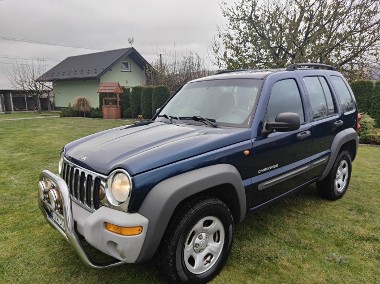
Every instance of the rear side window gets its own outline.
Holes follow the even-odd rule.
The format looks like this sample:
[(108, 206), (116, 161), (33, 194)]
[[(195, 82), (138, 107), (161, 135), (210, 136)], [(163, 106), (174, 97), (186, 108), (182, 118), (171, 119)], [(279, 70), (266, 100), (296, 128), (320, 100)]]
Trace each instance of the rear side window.
[(335, 110), (332, 95), (325, 78), (320, 76), (314, 76), (312, 77), (305, 77), (303, 78), (310, 100), (313, 113), (313, 119), (316, 120), (335, 114)]
[(303, 107), (301, 97), (296, 81), (293, 79), (287, 79), (276, 82), (274, 85), (271, 92), (267, 110), (267, 121), (274, 122), (278, 114), (284, 112), (291, 112), (298, 113), (301, 123), (305, 122)]
[(341, 103), (343, 112), (347, 112), (355, 109), (355, 102), (347, 86), (342, 78), (337, 76), (331, 76), (331, 79)]

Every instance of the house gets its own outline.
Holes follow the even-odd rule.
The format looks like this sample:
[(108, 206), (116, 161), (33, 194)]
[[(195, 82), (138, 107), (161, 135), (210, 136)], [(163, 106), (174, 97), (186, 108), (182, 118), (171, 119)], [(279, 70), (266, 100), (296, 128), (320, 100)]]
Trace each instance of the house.
[(53, 82), (53, 92), (55, 96), (55, 106), (58, 108), (66, 107), (73, 102), (76, 97), (83, 96), (88, 98), (92, 107), (99, 107), (99, 96), (97, 92), (101, 83), (113, 82), (117, 82), (123, 87), (131, 87), (146, 84), (146, 78), (145, 69), (151, 65), (132, 47), (82, 55), (69, 57), (54, 67), (38, 78), (38, 81)]

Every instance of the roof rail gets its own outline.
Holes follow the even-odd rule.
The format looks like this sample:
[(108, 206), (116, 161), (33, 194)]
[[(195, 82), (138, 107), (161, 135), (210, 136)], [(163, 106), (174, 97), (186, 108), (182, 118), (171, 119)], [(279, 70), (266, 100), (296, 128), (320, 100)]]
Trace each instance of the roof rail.
[(297, 64), (292, 64), (287, 67), (286, 70), (287, 71), (292, 71), (303, 68), (303, 67), (315, 69), (321, 69), (332, 70), (336, 70), (336, 68), (330, 65), (323, 64), (317, 63), (295, 63)]
[(227, 70), (223, 70), (217, 71), (216, 75), (228, 73), (234, 72), (247, 71), (250, 69), (225, 69)]

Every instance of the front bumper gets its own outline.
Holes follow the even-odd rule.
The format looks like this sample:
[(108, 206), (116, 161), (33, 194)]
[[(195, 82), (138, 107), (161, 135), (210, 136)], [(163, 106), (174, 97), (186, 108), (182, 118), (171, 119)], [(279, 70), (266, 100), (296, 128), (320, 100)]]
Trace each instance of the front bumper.
[[(63, 235), (68, 242), (72, 245), (82, 260), (89, 266), (93, 268), (106, 268), (119, 265), (125, 263), (134, 263), (138, 257), (144, 242), (149, 222), (147, 218), (137, 213), (127, 213), (115, 210), (104, 206), (93, 212), (87, 211), (71, 200), (68, 186), (62, 178), (46, 170), (40, 174), (39, 189), (39, 197), (38, 202), (42, 213), (49, 224)], [(79, 239), (77, 231), (84, 236), (87, 242), (99, 250), (115, 258), (115, 262), (104, 264), (99, 264), (92, 260), (85, 251)], [(105, 222), (119, 226), (128, 227), (140, 226), (144, 228), (140, 234), (131, 236), (127, 236), (116, 234), (105, 229)]]

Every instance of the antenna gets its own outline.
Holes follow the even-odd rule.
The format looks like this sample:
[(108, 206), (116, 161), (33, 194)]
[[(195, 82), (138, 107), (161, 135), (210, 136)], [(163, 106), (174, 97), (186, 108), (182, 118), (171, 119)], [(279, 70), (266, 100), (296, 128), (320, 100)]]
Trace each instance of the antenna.
[(132, 37), (127, 39), (129, 40), (128, 41), (131, 46), (132, 46), (134, 42), (134, 38)]

